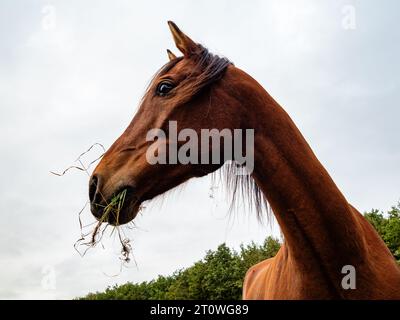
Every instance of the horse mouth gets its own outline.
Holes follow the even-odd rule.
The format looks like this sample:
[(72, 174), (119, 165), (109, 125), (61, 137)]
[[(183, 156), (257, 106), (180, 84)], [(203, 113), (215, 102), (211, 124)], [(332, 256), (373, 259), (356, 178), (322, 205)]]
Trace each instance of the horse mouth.
[(140, 198), (136, 194), (134, 188), (129, 186), (125, 186), (118, 189), (112, 196), (98, 204), (95, 203), (91, 204), (91, 211), (93, 215), (98, 221), (110, 224), (114, 226), (122, 225), (128, 223), (133, 220), (136, 216), (140, 209), (141, 202)]

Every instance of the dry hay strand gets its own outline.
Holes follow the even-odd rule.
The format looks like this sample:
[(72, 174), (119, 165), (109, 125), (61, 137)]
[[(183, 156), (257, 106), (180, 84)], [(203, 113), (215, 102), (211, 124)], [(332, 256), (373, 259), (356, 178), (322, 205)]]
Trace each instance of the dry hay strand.
[[(93, 231), (84, 234), (83, 230), (84, 228), (81, 221), (80, 216), (84, 209), (84, 207), (79, 214), (79, 222), (81, 230), (81, 238), (77, 240), (74, 246), (81, 256), (84, 256), (89, 249), (94, 247), (101, 242), (108, 227), (112, 225), (111, 237), (117, 231), (119, 241), (121, 245), (121, 259), (123, 263), (129, 263), (131, 260), (132, 247), (129, 239), (124, 235), (119, 222), (119, 216), (124, 204), (127, 190), (125, 189), (113, 196), (109, 203), (105, 205), (100, 205), (103, 209), (103, 214), (98, 220), (93, 230)], [(109, 224), (108, 221), (111, 215), (115, 220), (115, 224), (113, 225)], [(78, 246), (87, 246), (83, 253), (78, 250)]]
[[(105, 205), (95, 204), (98, 206), (102, 207), (103, 213), (100, 219), (87, 225), (83, 225), (82, 220), (82, 215), (90, 201), (86, 201), (85, 205), (78, 213), (78, 218), (81, 236), (74, 244), (74, 249), (78, 252), (81, 257), (85, 256), (88, 250), (95, 247), (99, 243), (104, 247), (102, 240), (108, 227), (112, 225), (111, 237), (116, 231), (121, 247), (121, 253), (120, 258), (123, 264), (131, 261), (132, 248), (130, 239), (126, 237), (119, 223), (119, 216), (125, 201), (127, 191), (126, 189), (113, 196), (109, 203)], [(106, 150), (101, 143), (94, 143), (85, 151), (80, 154), (75, 161), (80, 165), (71, 165), (61, 172), (50, 171), (51, 174), (62, 177), (71, 170), (74, 169), (86, 173), (90, 178), (90, 175), (88, 171), (92, 165), (102, 158)], [(103, 151), (101, 155), (87, 164), (86, 167), (82, 161), (82, 157), (89, 153), (96, 146), (100, 147)], [(108, 220), (111, 215), (115, 221), (115, 225), (108, 224)], [(84, 230), (92, 226), (95, 225), (91, 231), (85, 232)], [(86, 247), (82, 252), (79, 247)]]

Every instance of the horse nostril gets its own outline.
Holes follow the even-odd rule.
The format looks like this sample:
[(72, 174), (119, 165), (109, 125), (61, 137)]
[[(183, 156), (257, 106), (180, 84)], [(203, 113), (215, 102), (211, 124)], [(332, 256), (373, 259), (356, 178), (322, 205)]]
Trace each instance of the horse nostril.
[(95, 175), (94, 175), (90, 178), (89, 185), (89, 199), (91, 203), (94, 201), (97, 192), (98, 184), (98, 177)]

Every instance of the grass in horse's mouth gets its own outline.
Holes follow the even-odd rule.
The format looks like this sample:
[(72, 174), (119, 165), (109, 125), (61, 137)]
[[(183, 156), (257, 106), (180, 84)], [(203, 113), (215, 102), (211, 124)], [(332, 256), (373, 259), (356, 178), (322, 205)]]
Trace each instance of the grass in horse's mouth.
[[(119, 216), (124, 204), (127, 192), (127, 189), (124, 189), (112, 197), (110, 201), (106, 206), (102, 206), (103, 208), (103, 213), (101, 217), (98, 221), (93, 231), (89, 245), (93, 247), (100, 241), (108, 225), (111, 225), (108, 223), (110, 216), (111, 216), (115, 222), (113, 225), (113, 229), (112, 233), (117, 229), (119, 239), (122, 247), (121, 252), (124, 261), (129, 263), (130, 259), (131, 247), (128, 239), (123, 239), (120, 232)], [(102, 231), (101, 229), (104, 222), (106, 225)], [(97, 235), (101, 236), (97, 239)]]
[[(97, 205), (103, 209), (102, 216), (98, 220), (92, 232), (83, 234), (83, 228), (80, 218), (79, 218), (81, 229), (81, 237), (74, 245), (75, 248), (81, 256), (85, 255), (87, 250), (96, 246), (102, 239), (108, 226), (110, 226), (114, 229), (111, 232), (110, 237), (115, 232), (117, 232), (118, 238), (121, 245), (121, 260), (126, 263), (130, 262), (130, 257), (132, 250), (130, 240), (123, 235), (123, 231), (119, 222), (121, 210), (122, 210), (127, 195), (128, 189), (124, 189), (113, 196), (110, 200), (107, 205)], [(76, 248), (81, 245), (85, 246), (88, 248), (82, 253)], [(87, 236), (90, 236), (90, 241), (85, 241)], [(110, 217), (113, 222), (114, 223), (110, 224)], [(82, 210), (79, 215), (81, 214)]]
[[(117, 194), (113, 196), (109, 203), (105, 206), (103, 206), (103, 213), (101, 217), (98, 221), (84, 226), (81, 219), (81, 214), (83, 213), (89, 202), (86, 202), (85, 206), (78, 213), (81, 236), (75, 243), (74, 246), (75, 250), (83, 257), (89, 249), (95, 247), (101, 240), (109, 224), (109, 218), (111, 217), (116, 222), (112, 225), (113, 229), (111, 235), (116, 231), (118, 235), (119, 241), (122, 247), (121, 252), (121, 261), (127, 263), (130, 261), (130, 256), (132, 249), (129, 239), (125, 236), (120, 224), (119, 223), (120, 213), (123, 207), (129, 188), (127, 188), (122, 190)], [(59, 173), (50, 171), (51, 174), (62, 177), (71, 170), (75, 169), (85, 173), (90, 177), (88, 169), (103, 156), (106, 150), (102, 144), (98, 143), (94, 143), (74, 161), (79, 163), (79, 166), (74, 164), (70, 166), (62, 172)], [(102, 154), (90, 162), (88, 166), (83, 165), (81, 158), (93, 149), (96, 145), (102, 148)], [(93, 231), (87, 233), (83, 230), (95, 224)], [(79, 246), (85, 246), (86, 248), (82, 253), (79, 249)]]
[(110, 201), (106, 206), (97, 204), (99, 205), (96, 206), (103, 207), (103, 214), (99, 220), (100, 224), (108, 221), (110, 216), (114, 219), (115, 223), (115, 227), (119, 225), (119, 216), (122, 208), (124, 204), (127, 191), (127, 189), (124, 189), (117, 194), (112, 197)]

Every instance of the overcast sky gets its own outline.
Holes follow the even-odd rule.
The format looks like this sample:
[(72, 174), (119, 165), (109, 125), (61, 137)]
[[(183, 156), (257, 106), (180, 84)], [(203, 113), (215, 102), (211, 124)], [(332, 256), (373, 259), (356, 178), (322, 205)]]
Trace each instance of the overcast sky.
[[(110, 146), (131, 120), (151, 76), (167, 59), (166, 48), (175, 49), (166, 22), (171, 19), (196, 41), (208, 46), (213, 52), (224, 55), (259, 81), (266, 89), (289, 113), (349, 201), (361, 211), (377, 208), (386, 210), (400, 199), (400, 156), (400, 69), (399, 65), (400, 49), (400, 4), (396, 1), (247, 1), (126, 1), (45, 1), (1, 0), (0, 5), (0, 119), (1, 163), (0, 208), (2, 220), (0, 235), (0, 298), (73, 298), (117, 283), (144, 281), (190, 265), (223, 242), (234, 248), (254, 240), (260, 244), (267, 235), (279, 235), (279, 228), (259, 225), (255, 215), (238, 214), (229, 219), (223, 195), (217, 190), (214, 198), (210, 197), (210, 181), (208, 177), (191, 181), (179, 192), (167, 197), (163, 204), (156, 202), (147, 207), (137, 221), (138, 229), (130, 231), (137, 267), (132, 263), (117, 276), (120, 267), (117, 242), (106, 238), (104, 251), (99, 245), (82, 258), (72, 248), (79, 235), (78, 213), (87, 198), (87, 176), (81, 172), (72, 172), (61, 178), (49, 174), (50, 169), (59, 171), (72, 164), (77, 156), (95, 142)], [(84, 159), (94, 160), (102, 151), (95, 150)], [(83, 214), (86, 222), (93, 221), (87, 209)]]

